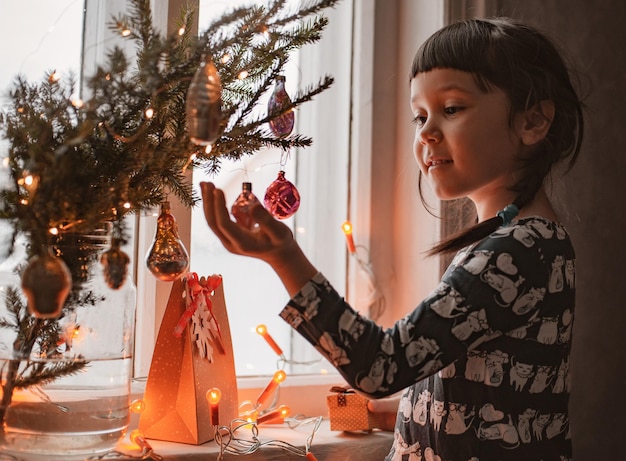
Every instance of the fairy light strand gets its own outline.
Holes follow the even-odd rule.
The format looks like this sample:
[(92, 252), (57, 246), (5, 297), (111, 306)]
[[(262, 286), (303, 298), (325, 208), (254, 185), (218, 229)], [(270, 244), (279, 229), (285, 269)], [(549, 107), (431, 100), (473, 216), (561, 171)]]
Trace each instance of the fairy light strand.
[[(368, 298), (368, 317), (375, 321), (379, 319), (385, 310), (385, 299), (379, 288), (370, 260), (368, 249), (362, 245), (356, 245), (353, 238), (353, 227), (350, 221), (345, 221), (342, 225), (342, 230), (346, 238), (346, 244), (349, 256), (355, 260), (360, 270), (367, 276), (369, 297)], [(365, 259), (360, 253), (364, 252), (366, 256)]]

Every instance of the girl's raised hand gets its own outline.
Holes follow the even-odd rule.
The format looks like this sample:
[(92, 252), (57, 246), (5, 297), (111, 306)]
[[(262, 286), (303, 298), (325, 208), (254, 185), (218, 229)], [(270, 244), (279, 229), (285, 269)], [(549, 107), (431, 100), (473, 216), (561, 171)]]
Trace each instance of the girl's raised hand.
[(243, 227), (232, 220), (228, 211), (223, 191), (217, 188), (211, 183), (204, 182), (200, 184), (201, 188), (205, 218), (210, 228), (220, 240), (227, 250), (235, 254), (250, 256), (271, 262), (273, 256), (294, 242), (291, 230), (284, 224), (274, 219), (264, 207), (259, 204), (254, 206), (250, 211), (258, 226), (250, 230)]
[(200, 183), (203, 204), (203, 208), (207, 224), (228, 251), (235, 254), (253, 257), (260, 259), (271, 265), (281, 279), (290, 295), (294, 295), (305, 283), (315, 275), (317, 271), (311, 264), (303, 253), (295, 240), (291, 231), (285, 224), (273, 218), (269, 212), (260, 204), (256, 205), (252, 208), (251, 213), (258, 225), (251, 230), (241, 226), (232, 220), (226, 205), (224, 193), (213, 184), (208, 182)]

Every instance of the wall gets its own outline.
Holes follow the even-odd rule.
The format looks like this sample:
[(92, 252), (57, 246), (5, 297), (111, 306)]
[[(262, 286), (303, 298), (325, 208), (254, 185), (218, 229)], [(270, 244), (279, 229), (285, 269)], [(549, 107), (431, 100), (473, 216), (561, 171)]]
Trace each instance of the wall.
[(626, 173), (626, 144), (624, 133), (626, 92), (622, 77), (626, 72), (626, 31), (624, 24), (626, 5), (622, 0), (608, 0), (601, 2), (527, 0), (523, 2), (510, 0), (501, 2), (503, 14), (519, 18), (542, 27), (567, 49), (571, 57), (586, 76), (584, 82), (589, 90), (587, 101), (588, 108), (585, 143), (578, 163), (560, 186), (565, 206), (564, 220), (573, 237), (577, 251), (577, 307), (574, 334), (573, 361), (572, 425), (575, 459), (623, 459), (626, 403), (623, 397), (623, 381), (626, 376), (626, 343), (624, 339), (626, 328), (626, 287), (621, 266), (626, 258), (624, 239), (626, 182), (622, 176)]

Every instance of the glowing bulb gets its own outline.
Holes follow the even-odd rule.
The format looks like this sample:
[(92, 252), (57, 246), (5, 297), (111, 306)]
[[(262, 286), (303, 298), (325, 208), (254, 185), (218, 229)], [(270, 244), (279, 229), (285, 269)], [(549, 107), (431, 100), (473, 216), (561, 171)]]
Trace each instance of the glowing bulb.
[(257, 399), (257, 405), (262, 405), (273, 392), (275, 391), (279, 384), (283, 382), (286, 378), (286, 374), (283, 370), (279, 370), (275, 372), (273, 377), (266, 387), (262, 392)]
[(138, 446), (143, 450), (152, 451), (152, 448), (145, 438), (145, 436), (141, 431), (137, 430), (133, 430), (130, 434), (129, 438), (130, 438), (131, 442), (136, 444)]
[(147, 119), (151, 119), (154, 115), (154, 110), (153, 108), (149, 108), (145, 110), (145, 115)]
[(55, 71), (51, 73), (48, 79), (49, 83), (55, 83), (59, 81), (61, 77), (60, 73), (56, 71)]
[(231, 56), (227, 53), (223, 55), (221, 59), (221, 62), (224, 64), (228, 63), (231, 59)]
[(282, 405), (277, 409), (269, 412), (261, 416), (257, 420), (257, 424), (270, 423), (283, 423), (285, 418), (290, 415), (290, 409), (287, 405)]
[(212, 144), (208, 144), (205, 149), (205, 153), (209, 154), (212, 150), (213, 147)]
[(131, 30), (127, 28), (125, 28), (121, 31), (121, 35), (124, 37), (126, 37), (130, 35), (131, 34)]
[(125, 202), (123, 205), (124, 208), (126, 209), (130, 209), (131, 207), (131, 203), (129, 202)]
[(354, 242), (352, 234), (352, 225), (350, 221), (345, 221), (342, 225), (342, 229), (345, 235), (346, 239), (347, 246), (350, 253), (354, 253), (356, 252), (356, 248)]
[(266, 325), (261, 324), (256, 327), (256, 332), (264, 338), (277, 355), (282, 356), (283, 352), (282, 350), (267, 331)]
[(248, 71), (244, 70), (240, 72), (237, 77), (240, 81), (241, 80), (245, 79), (248, 75)]
[(212, 388), (207, 391), (206, 396), (207, 401), (209, 405), (210, 424), (214, 426), (219, 425), (219, 403), (222, 396), (221, 391), (217, 388)]
[(82, 108), (84, 104), (85, 103), (81, 100), (83, 99), (72, 99), (71, 102), (72, 106), (78, 109)]
[(186, 28), (182, 27), (180, 28), (179, 28), (178, 32), (179, 36), (180, 36), (184, 35), (185, 31), (185, 29)]
[(140, 399), (135, 399), (131, 404), (131, 411), (134, 413), (138, 413), (138, 414), (142, 413), (145, 409), (145, 403), (144, 401)]

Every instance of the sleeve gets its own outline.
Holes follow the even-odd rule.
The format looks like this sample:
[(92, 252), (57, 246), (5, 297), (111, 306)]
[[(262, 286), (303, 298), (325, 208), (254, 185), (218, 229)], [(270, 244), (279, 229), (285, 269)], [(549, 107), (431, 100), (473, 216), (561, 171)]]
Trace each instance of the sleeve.
[(351, 308), (322, 275), (318, 274), (304, 286), (300, 292), (291, 299), (280, 315), (334, 365), (352, 387), (374, 398), (390, 395), (438, 371), (479, 345), (529, 323), (537, 315), (549, 278), (549, 264), (544, 256), (538, 236), (534, 236), (527, 241), (516, 238), (512, 231), (490, 236), (473, 247), (458, 253), (435, 290), (410, 313), (386, 331)]

